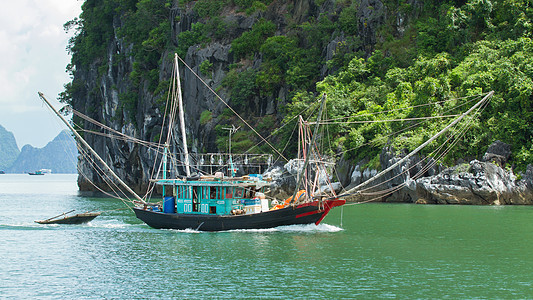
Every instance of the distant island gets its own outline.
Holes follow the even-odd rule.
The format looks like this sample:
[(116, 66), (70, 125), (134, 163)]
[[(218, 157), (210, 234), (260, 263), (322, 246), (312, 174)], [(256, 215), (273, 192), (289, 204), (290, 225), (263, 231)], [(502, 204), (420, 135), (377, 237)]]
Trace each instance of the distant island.
[(67, 130), (61, 132), (43, 148), (36, 148), (30, 145), (24, 145), (20, 151), (17, 145), (13, 134), (0, 125), (0, 170), (6, 173), (25, 173), (34, 172), (43, 169), (49, 169), (53, 173), (77, 173), (77, 148), (75, 140)]
[(6, 171), (10, 167), (11, 167), (17, 158), (20, 152), (13, 134), (5, 129), (4, 127), (0, 125), (0, 171)]

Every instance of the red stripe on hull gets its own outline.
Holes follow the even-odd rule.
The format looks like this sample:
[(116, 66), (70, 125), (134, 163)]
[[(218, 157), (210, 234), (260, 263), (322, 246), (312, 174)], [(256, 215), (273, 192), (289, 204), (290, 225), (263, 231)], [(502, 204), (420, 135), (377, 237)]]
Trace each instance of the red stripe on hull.
[(304, 217), (307, 216), (319, 213), (323, 213), (319, 220), (318, 219), (315, 223), (317, 226), (325, 217), (333, 207), (345, 205), (346, 201), (347, 200), (343, 200), (336, 199), (332, 200), (328, 200), (323, 203), (324, 207), (324, 210), (318, 209), (318, 201), (303, 204), (298, 206), (298, 208), (302, 207), (311, 206), (309, 205), (317, 206), (317, 210), (312, 211), (297, 215), (296, 214), (296, 218)]
[(301, 214), (296, 215), (296, 218), (299, 218), (315, 214), (323, 212), (320, 210), (315, 210), (317, 211), (313, 211)]

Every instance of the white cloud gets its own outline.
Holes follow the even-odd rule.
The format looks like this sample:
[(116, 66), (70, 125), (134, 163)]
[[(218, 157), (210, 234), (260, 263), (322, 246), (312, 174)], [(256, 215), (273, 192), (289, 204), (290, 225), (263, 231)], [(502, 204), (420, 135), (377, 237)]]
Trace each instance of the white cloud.
[[(69, 37), (63, 30), (63, 24), (80, 14), (82, 1), (46, 0), (36, 1), (20, 0), (3, 3), (0, 12), (0, 124), (14, 133), (20, 147), (27, 143), (41, 147), (56, 136), (63, 127), (59, 126), (52, 115), (43, 107), (37, 95), (37, 91), (43, 91), (49, 100), (54, 100), (63, 89), (63, 85), (70, 79), (64, 70), (70, 59), (65, 50)], [(60, 106), (59, 102), (55, 101), (55, 106)]]

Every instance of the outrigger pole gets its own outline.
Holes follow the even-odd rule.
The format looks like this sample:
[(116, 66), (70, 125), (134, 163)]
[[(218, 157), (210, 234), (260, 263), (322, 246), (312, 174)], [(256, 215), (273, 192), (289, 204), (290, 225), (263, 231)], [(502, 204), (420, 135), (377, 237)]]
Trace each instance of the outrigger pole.
[(43, 92), (38, 92), (39, 96), (47, 105), (63, 122), (71, 131), (86, 148), (97, 158), (109, 172), (118, 182), (121, 185), (139, 201), (144, 204), (148, 203), (145, 201), (126, 184), (120, 178), (95, 151), (76, 131), (67, 121), (49, 102), (44, 96)]
[(400, 160), (386, 169), (375, 175), (366, 181), (347, 191), (346, 193), (337, 197), (343, 197), (355, 194), (357, 190), (367, 185), (386, 173), (393, 169), (408, 159), (444, 133), (448, 131), (451, 127), (455, 125), (471, 112), (478, 107), (488, 99), (493, 96), (494, 92), (495, 91), (491, 91), (484, 97), (468, 110), (461, 115), (439, 132), (431, 138), (404, 157)]

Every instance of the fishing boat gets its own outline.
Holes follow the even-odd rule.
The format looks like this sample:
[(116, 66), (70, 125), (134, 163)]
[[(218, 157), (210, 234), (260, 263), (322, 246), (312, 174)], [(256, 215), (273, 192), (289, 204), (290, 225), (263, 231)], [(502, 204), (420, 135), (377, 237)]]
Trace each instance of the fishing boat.
[(34, 223), (45, 224), (79, 224), (88, 223), (101, 214), (100, 212), (88, 212), (77, 214), (71, 215), (67, 215), (75, 210), (70, 210), (72, 211), (66, 212), (61, 214), (45, 220), (38, 220)]
[[(344, 205), (346, 201), (335, 196), (334, 188), (330, 188), (331, 194), (324, 193), (310, 177), (319, 175), (322, 164), (317, 162), (315, 140), (318, 126), (326, 100), (324, 95), (311, 142), (305, 140), (311, 135), (309, 126), (306, 126), (306, 137), (302, 136), (303, 142), (308, 144), (301, 147), (305, 152), (300, 160), (302, 166), (294, 194), (283, 201), (266, 197), (266, 193), (271, 183), (270, 178), (263, 178), (261, 174), (251, 174), (236, 176), (236, 169), (231, 152), (231, 133), (237, 129), (233, 126), (230, 131), (227, 173), (218, 171), (213, 174), (191, 174), (185, 131), (184, 115), (181, 94), (181, 85), (179, 79), (178, 58), (175, 54), (172, 91), (168, 91), (174, 100), (172, 106), (178, 108), (170, 110), (179, 113), (184, 154), (185, 158), (183, 163), (184, 175), (167, 178), (169, 157), (172, 153), (169, 145), (173, 145), (171, 132), (175, 125), (175, 115), (169, 115), (167, 138), (163, 146), (162, 169), (158, 174), (162, 174), (161, 178), (154, 179), (150, 182), (162, 188), (162, 201), (153, 202), (139, 196), (121, 179), (112, 170), (62, 116), (51, 106), (42, 93), (38, 93), (41, 98), (71, 130), (78, 139), (94, 156), (102, 165), (107, 174), (111, 174), (120, 185), (135, 197), (133, 210), (138, 218), (153, 228), (168, 229), (192, 229), (202, 231), (220, 231), (238, 229), (259, 229), (298, 224), (319, 224), (333, 208)], [(310, 165), (318, 169), (314, 172), (309, 169)], [(169, 161), (178, 161), (175, 156)]]

